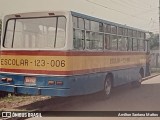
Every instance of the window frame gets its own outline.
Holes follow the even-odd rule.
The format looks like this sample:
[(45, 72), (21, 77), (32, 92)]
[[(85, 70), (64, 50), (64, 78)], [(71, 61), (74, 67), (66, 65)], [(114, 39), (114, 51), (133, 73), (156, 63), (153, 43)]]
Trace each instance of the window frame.
[[(85, 25), (85, 45), (85, 49), (89, 50), (93, 50), (95, 49), (90, 49), (87, 45), (86, 47), (86, 42), (89, 41), (86, 36), (86, 33), (88, 36), (88, 33), (91, 40), (92, 34), (92, 33), (96, 33), (98, 37), (99, 35), (97, 34), (103, 34), (103, 51), (107, 50), (112, 51), (128, 51), (132, 52), (139, 51), (138, 40), (138, 32), (143, 33), (145, 34), (146, 33), (139, 30), (125, 26), (123, 26), (116, 24), (108, 22), (104, 22), (96, 20), (83, 18), (85, 22), (86, 20), (90, 22), (87, 22), (88, 23), (90, 23), (90, 30), (86, 29), (87, 28)], [(97, 27), (97, 28), (95, 31), (92, 27), (92, 22), (95, 22), (99, 24), (99, 28)], [(120, 43), (119, 39), (121, 39), (123, 45), (121, 47), (125, 46), (124, 50), (121, 50), (119, 49)], [(112, 38), (115, 38), (116, 40), (115, 47), (117, 48), (113, 49), (112, 44), (113, 46), (113, 42)], [(106, 42), (107, 39), (107, 44)], [(141, 37), (140, 39), (142, 39)], [(136, 39), (136, 43), (135, 41)], [(86, 24), (86, 21), (85, 23)], [(87, 44), (88, 46), (88, 43)], [(134, 45), (135, 44), (137, 45)]]
[[(11, 18), (6, 21), (6, 26), (5, 27), (3, 40), (2, 45), (4, 48), (12, 49), (40, 49), (38, 48), (15, 48), (13, 47), (13, 42), (12, 44), (12, 46), (10, 47), (5, 47), (5, 42), (7, 31), (8, 26), (8, 22), (11, 20), (14, 20), (15, 22), (16, 25), (16, 22), (16, 20), (23, 19), (32, 19), (47, 18), (54, 18), (54, 17), (58, 19), (60, 17), (64, 17), (64, 18), (66, 21), (67, 24), (67, 21), (66, 16), (62, 15), (58, 15), (56, 16), (49, 16), (35, 17), (22, 17), (18, 18), (20, 17), (16, 18)], [(64, 28), (65, 32), (65, 37), (64, 41), (65, 39), (65, 44), (63, 48), (65, 47), (66, 43), (66, 37), (67, 25), (66, 23), (65, 25), (65, 30)], [(60, 48), (56, 48), (52, 47), (54, 48), (50, 48), (47, 50), (62, 49)], [(43, 50), (44, 49), (45, 51), (46, 48), (40, 48)], [(17, 26), (15, 25), (13, 26), (15, 27)], [(15, 32), (12, 33), (15, 34)], [(12, 42), (14, 41), (12, 39)], [(12, 37), (13, 38), (14, 40), (14, 37)]]

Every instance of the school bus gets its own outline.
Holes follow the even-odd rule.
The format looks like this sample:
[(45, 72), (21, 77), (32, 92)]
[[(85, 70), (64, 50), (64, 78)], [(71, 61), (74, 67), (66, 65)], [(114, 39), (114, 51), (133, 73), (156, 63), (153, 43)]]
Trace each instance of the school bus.
[(148, 57), (149, 53), (148, 42), (146, 39), (146, 31), (94, 17), (80, 13), (69, 11), (47, 11), (45, 12), (17, 13), (17, 14), (6, 15), (3, 20), (3, 25), (1, 45), (0, 70), (1, 70), (0, 77), (0, 91), (36, 95), (63, 96), (69, 96), (82, 95), (94, 93), (101, 91), (102, 95), (107, 98), (110, 96), (111, 92), (114, 87), (128, 83), (131, 83), (135, 86), (140, 86), (143, 77), (149, 75), (149, 63)]

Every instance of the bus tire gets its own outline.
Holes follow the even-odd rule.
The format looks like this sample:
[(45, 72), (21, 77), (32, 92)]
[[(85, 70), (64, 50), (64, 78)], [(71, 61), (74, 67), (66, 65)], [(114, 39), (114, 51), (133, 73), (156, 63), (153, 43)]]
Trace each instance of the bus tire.
[(8, 94), (8, 92), (2, 91), (0, 91), (0, 98), (6, 97)]
[(102, 97), (105, 99), (109, 99), (111, 95), (112, 87), (112, 77), (110, 75), (106, 77), (104, 84), (104, 88), (102, 92)]
[(139, 75), (139, 79), (137, 81), (133, 81), (131, 84), (133, 88), (137, 88), (141, 87), (142, 80), (143, 76), (143, 75), (140, 71)]

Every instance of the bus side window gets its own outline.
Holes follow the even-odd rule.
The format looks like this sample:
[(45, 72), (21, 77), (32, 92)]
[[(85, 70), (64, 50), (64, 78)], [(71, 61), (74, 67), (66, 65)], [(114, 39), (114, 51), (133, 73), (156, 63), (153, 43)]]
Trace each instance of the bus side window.
[(144, 39), (145, 37), (145, 33), (141, 32), (141, 39)]
[(133, 32), (130, 28), (128, 31), (128, 35), (129, 37), (133, 37)]
[(80, 18), (78, 18), (78, 28), (83, 29), (83, 31), (85, 26), (84, 25), (84, 19)]
[(126, 37), (124, 37), (124, 43), (123, 41), (124, 51), (127, 51), (127, 46), (128, 38)]
[(99, 32), (103, 32), (104, 31), (103, 27), (103, 23), (99, 23)]
[(99, 33), (98, 38), (98, 49), (103, 49), (103, 41), (104, 37), (103, 33)]
[(98, 33), (94, 32), (91, 32), (90, 36), (91, 34), (90, 44), (89, 42), (90, 49), (98, 49), (98, 41), (99, 43)]
[(94, 21), (91, 21), (91, 31), (95, 32), (99, 32), (99, 23)]
[(117, 34), (117, 27), (113, 25), (111, 27), (111, 33), (113, 34)]
[(73, 40), (74, 48), (77, 49), (84, 49), (84, 30), (82, 30), (74, 29), (73, 31), (74, 35)]
[(128, 40), (128, 51), (133, 51), (133, 37), (132, 39), (133, 35), (133, 31), (130, 29), (129, 28), (127, 32), (129, 37)]
[(108, 24), (104, 24), (104, 32), (107, 33), (111, 33), (111, 25)]
[(84, 49), (84, 41), (85, 37), (84, 28), (84, 19), (75, 17), (73, 17), (73, 28), (74, 26), (73, 31), (73, 44), (75, 49)]
[(133, 51), (137, 51), (138, 47), (137, 39), (133, 38), (132, 41), (133, 39)]
[(85, 22), (85, 30), (90, 30), (90, 21), (86, 19), (84, 20)]
[[(98, 50), (101, 49), (99, 50), (103, 49), (103, 42), (104, 36), (102, 32), (103, 30), (103, 23), (96, 22), (94, 21), (90, 21), (90, 22), (89, 24), (88, 20), (85, 20), (85, 27), (86, 29), (90, 29), (89, 27), (91, 27), (91, 29), (91, 30), (86, 31), (86, 41), (85, 45), (86, 49), (94, 49)], [(90, 26), (88, 25), (92, 25)]]
[(86, 44), (86, 49), (98, 49), (96, 50), (100, 49), (103, 49), (103, 34), (102, 33), (92, 32), (87, 31), (86, 34), (86, 41), (85, 46)]
[(130, 38), (126, 38), (128, 39), (127, 45), (127, 49), (128, 51), (132, 51), (132, 38), (128, 37)]
[(123, 47), (123, 44), (122, 46), (123, 42), (123, 38), (120, 36), (118, 36), (118, 50), (121, 51), (122, 51)]
[(110, 35), (106, 34), (105, 35), (105, 49), (110, 49)]
[(143, 39), (139, 39), (138, 41), (138, 45), (139, 51), (144, 51), (145, 49), (145, 44)]
[(118, 50), (123, 51), (127, 51), (127, 38), (121, 37), (119, 35), (118, 40)]
[(124, 36), (126, 36), (127, 38), (128, 34), (128, 29), (126, 27), (124, 30)]
[(110, 41), (111, 50), (117, 50), (118, 46), (118, 44), (117, 41), (118, 43), (117, 36), (116, 35), (111, 35), (111, 43)]
[(85, 47), (86, 49), (90, 49), (91, 47), (90, 43), (91, 41), (90, 42), (91, 38), (91, 37), (90, 33), (91, 34), (90, 30), (91, 28), (90, 21), (86, 19), (84, 20), (85, 22), (85, 26), (86, 34), (85, 39), (86, 39), (85, 43)]
[(103, 34), (104, 30), (103, 23), (99, 23), (99, 32), (100, 32), (98, 37), (99, 37), (98, 45), (98, 49), (103, 49), (104, 47), (104, 32)]
[(118, 35), (123, 35), (123, 28), (122, 27), (118, 27)]
[(72, 18), (73, 22), (73, 28), (77, 28), (78, 26), (78, 21), (77, 17), (72, 16), (74, 17)]
[(88, 31), (86, 31), (86, 34), (85, 39), (86, 37), (85, 45), (86, 49), (90, 49), (90, 32)]
[(133, 30), (133, 37), (137, 37), (137, 31)]

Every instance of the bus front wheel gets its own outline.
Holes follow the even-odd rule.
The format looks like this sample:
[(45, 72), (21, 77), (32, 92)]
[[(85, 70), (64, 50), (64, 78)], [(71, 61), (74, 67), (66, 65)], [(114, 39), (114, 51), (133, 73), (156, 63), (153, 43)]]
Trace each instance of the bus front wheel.
[(131, 84), (133, 88), (139, 88), (141, 85), (142, 79), (143, 77), (141, 76), (143, 76), (140, 72), (139, 74), (139, 80), (132, 82)]

